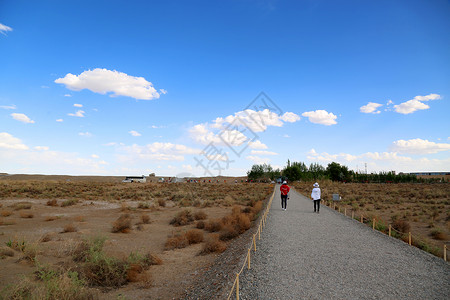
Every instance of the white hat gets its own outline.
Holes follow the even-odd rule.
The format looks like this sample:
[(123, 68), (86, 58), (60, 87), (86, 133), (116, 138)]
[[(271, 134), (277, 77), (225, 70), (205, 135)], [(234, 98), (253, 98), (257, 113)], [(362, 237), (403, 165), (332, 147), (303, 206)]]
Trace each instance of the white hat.
[(315, 187), (319, 187), (319, 184), (316, 182), (313, 186)]
[(287, 184), (287, 182), (285, 181), (283, 181), (283, 184)]

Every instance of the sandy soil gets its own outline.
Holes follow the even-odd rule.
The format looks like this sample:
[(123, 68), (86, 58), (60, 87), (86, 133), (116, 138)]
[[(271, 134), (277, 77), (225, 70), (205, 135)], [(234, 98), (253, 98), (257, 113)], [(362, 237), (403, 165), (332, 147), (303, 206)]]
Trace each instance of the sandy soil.
[[(175, 250), (165, 251), (164, 245), (168, 237), (175, 232), (188, 230), (194, 228), (195, 224), (179, 227), (169, 225), (170, 221), (181, 208), (171, 206), (169, 201), (166, 207), (162, 207), (150, 209), (137, 209), (137, 202), (130, 202), (126, 205), (132, 209), (125, 211), (133, 217), (133, 229), (128, 233), (111, 233), (112, 223), (124, 212), (121, 204), (96, 201), (82, 201), (72, 206), (63, 207), (59, 206), (46, 206), (47, 200), (13, 199), (15, 200), (0, 200), (3, 209), (13, 213), (9, 216), (2, 216), (3, 225), (0, 225), (0, 245), (4, 248), (6, 243), (11, 240), (26, 241), (26, 243), (38, 245), (39, 253), (36, 257), (40, 264), (62, 265), (71, 260), (70, 251), (84, 238), (91, 236), (100, 235), (107, 238), (104, 248), (105, 252), (116, 257), (127, 257), (131, 252), (150, 253), (155, 254), (162, 259), (163, 264), (152, 266), (147, 272), (151, 277), (151, 285), (147, 286), (140, 282), (128, 284), (120, 288), (107, 291), (103, 290), (100, 299), (115, 299), (120, 295), (126, 299), (175, 299), (181, 297), (187, 286), (191, 286), (195, 281), (200, 273), (212, 264), (217, 254), (198, 255), (203, 244), (198, 244)], [(0, 290), (9, 284), (14, 284), (24, 275), (32, 275), (36, 268), (30, 261), (20, 259), (23, 255), (18, 251), (14, 251), (14, 256), (0, 259)], [(231, 207), (209, 207), (205, 208), (192, 208), (193, 211), (201, 210), (205, 212), (209, 218), (217, 218), (222, 217), (230, 213)], [(31, 203), (31, 209), (13, 210), (17, 203)], [(149, 215), (151, 222), (147, 224), (136, 225), (143, 214)], [(77, 231), (63, 233), (65, 225), (73, 225)], [(45, 234), (50, 240), (46, 242), (39, 241)], [(53, 221), (48, 221), (48, 217), (54, 217)], [(23, 217), (26, 214), (33, 217)]]

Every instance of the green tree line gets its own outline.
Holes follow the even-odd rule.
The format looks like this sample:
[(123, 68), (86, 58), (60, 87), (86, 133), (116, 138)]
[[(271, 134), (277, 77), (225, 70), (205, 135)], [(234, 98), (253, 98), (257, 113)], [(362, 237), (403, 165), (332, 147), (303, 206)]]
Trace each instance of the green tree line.
[(335, 162), (331, 162), (325, 167), (317, 163), (313, 163), (308, 166), (302, 162), (291, 162), (288, 160), (286, 165), (282, 170), (273, 168), (270, 164), (264, 164), (260, 165), (256, 164), (247, 172), (248, 180), (267, 182), (275, 180), (278, 178), (286, 179), (290, 181), (315, 181), (329, 179), (333, 181), (348, 182), (384, 183), (403, 183), (426, 182), (440, 182), (439, 178), (429, 179), (418, 178), (414, 175), (401, 173), (397, 174), (393, 171), (367, 174), (363, 173), (359, 173), (348, 169), (348, 167)]

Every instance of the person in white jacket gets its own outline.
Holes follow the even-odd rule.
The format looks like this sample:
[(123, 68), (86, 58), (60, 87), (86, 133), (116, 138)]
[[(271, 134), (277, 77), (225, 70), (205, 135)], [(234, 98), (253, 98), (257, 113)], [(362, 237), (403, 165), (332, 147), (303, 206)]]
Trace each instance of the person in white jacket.
[[(320, 208), (321, 192), (320, 187), (319, 189), (319, 185), (317, 182), (313, 185), (312, 194), (311, 192), (311, 197), (314, 203), (314, 212), (320, 213), (319, 212)], [(317, 205), (317, 209), (316, 211), (316, 207)]]

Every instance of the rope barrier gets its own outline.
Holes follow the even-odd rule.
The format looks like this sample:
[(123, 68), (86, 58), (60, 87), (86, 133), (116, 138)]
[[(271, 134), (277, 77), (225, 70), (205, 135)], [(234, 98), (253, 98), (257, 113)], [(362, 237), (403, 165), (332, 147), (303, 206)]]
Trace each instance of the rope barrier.
[[(388, 234), (391, 238), (393, 232), (397, 233), (401, 238), (402, 240), (406, 242), (410, 245), (414, 246), (418, 244), (419, 245), (428, 245), (425, 241), (413, 235), (410, 231), (406, 233), (407, 232), (402, 232), (396, 229), (390, 224), (388, 226)], [(365, 221), (372, 222), (372, 228), (373, 230), (377, 229), (378, 230), (376, 225), (378, 224), (376, 218), (372, 218), (372, 221), (368, 218), (364, 217), (362, 212), (359, 217), (359, 218), (359, 222), (364, 223)], [(331, 209), (336, 211), (336, 204), (329, 201), (324, 201), (325, 205)], [(443, 257), (444, 261), (447, 261), (447, 244), (444, 244), (443, 249)], [(358, 221), (358, 218), (353, 209), (352, 210), (352, 214), (351, 218)], [(344, 207), (344, 215), (347, 216), (347, 209), (348, 208)], [(341, 213), (341, 208), (338, 204), (338, 212)], [(406, 237), (407, 234), (407, 239), (406, 241), (402, 239)], [(419, 246), (418, 248), (423, 250), (422, 247), (424, 246)], [(379, 232), (385, 232), (380, 229)], [(383, 224), (382, 222), (379, 223)]]
[(258, 240), (262, 239), (261, 238), (261, 232), (267, 221), (267, 217), (275, 194), (275, 188), (266, 207), (265, 211), (261, 217), (257, 231), (253, 236), (251, 245), (248, 249), (246, 257), (240, 270), (236, 275), (233, 285), (226, 300), (230, 300), (232, 296), (234, 290), (236, 290), (236, 299), (239, 300), (239, 277), (247, 265), (249, 270), (251, 267), (251, 251), (253, 247), (255, 253), (256, 251), (256, 235), (258, 235)]

